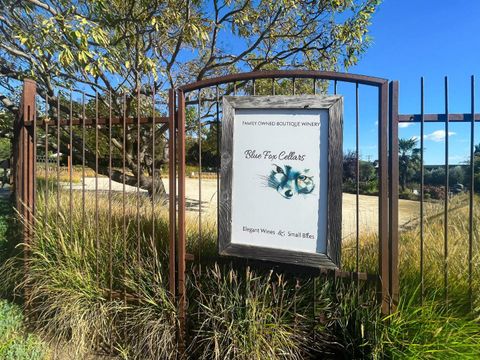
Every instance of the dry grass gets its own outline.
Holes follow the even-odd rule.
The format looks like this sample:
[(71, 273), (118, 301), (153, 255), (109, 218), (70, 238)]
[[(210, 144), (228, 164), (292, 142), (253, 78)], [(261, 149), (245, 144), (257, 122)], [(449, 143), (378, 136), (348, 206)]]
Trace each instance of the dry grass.
[[(450, 354), (460, 347), (451, 346), (453, 340), (462, 345), (464, 353), (475, 354), (480, 348), (480, 338), (472, 333), (476, 328), (464, 316), (468, 303), (468, 260), (466, 254), (468, 228), (466, 198), (458, 197), (452, 200), (449, 222), (449, 310), (440, 301), (443, 297), (443, 217), (438, 215), (442, 204), (428, 206), (425, 230), (425, 277), (426, 299), (424, 321), (429, 321), (430, 327), (418, 329), (414, 321), (418, 302), (419, 264), (418, 225), (401, 233), (400, 260), (403, 314), (391, 320), (396, 325), (384, 327), (378, 309), (374, 305), (375, 293), (364, 288), (358, 300), (355, 284), (325, 281), (322, 277), (315, 280), (301, 280), (263, 270), (254, 271), (244, 266), (191, 264), (188, 273), (188, 309), (190, 349), (191, 358), (218, 359), (300, 359), (315, 356), (380, 358), (386, 354), (408, 354), (423, 357), (437, 347)], [(69, 192), (61, 190), (61, 207), (52, 198), (46, 207), (40, 190), (36, 232), (37, 236), (33, 244), (29, 275), (24, 282), (20, 258), (12, 258), (1, 270), (2, 286), (33, 284), (29, 301), (37, 316), (36, 328), (51, 343), (71, 348), (78, 358), (99, 347), (108, 350), (111, 345), (119, 357), (148, 359), (171, 358), (176, 354), (175, 328), (177, 323), (176, 310), (167, 290), (168, 211), (158, 203), (153, 210), (149, 197), (117, 193), (110, 196), (99, 192), (97, 211), (95, 198), (91, 192), (86, 198), (84, 212), (81, 192), (73, 191), (74, 212), (69, 214)], [(197, 212), (187, 213), (187, 251), (203, 258), (216, 256), (216, 225), (214, 217), (204, 217), (200, 242)], [(378, 248), (375, 233), (360, 238), (360, 270), (376, 272)], [(347, 240), (342, 249), (344, 269), (355, 269), (355, 242)], [(480, 262), (476, 255), (473, 264), (475, 305), (478, 301)], [(451, 338), (452, 328), (441, 326), (447, 320), (452, 324), (459, 321), (458, 336)], [(479, 237), (477, 226), (480, 212), (475, 212), (475, 250)], [(437, 331), (438, 343), (428, 343), (433, 331)], [(418, 342), (414, 348), (407, 344), (413, 336)], [(469, 337), (461, 342), (460, 335)]]

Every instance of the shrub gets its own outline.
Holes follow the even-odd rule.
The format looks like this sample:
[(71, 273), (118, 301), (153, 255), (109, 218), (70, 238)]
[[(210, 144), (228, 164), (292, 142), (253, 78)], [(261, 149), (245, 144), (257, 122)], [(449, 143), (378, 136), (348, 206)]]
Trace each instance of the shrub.
[(9, 303), (4, 300), (0, 300), (0, 358), (3, 360), (44, 360), (48, 355), (44, 345), (33, 335), (28, 335), (24, 336), (23, 321), (23, 316), (20, 308), (16, 305)]
[(445, 198), (445, 188), (442, 186), (425, 186), (424, 189), (424, 194), (429, 196), (428, 197), (428, 198), (436, 200), (444, 200)]

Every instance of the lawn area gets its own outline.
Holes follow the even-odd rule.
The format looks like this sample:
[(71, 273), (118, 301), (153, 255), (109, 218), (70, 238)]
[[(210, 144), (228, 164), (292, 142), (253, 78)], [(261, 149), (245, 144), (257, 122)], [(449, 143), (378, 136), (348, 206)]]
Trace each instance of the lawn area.
[[(6, 299), (0, 299), (0, 359), (5, 360), (42, 360), (48, 358), (45, 344), (40, 341), (37, 336), (28, 333), (25, 329), (24, 318), (21, 307)], [(0, 196), (0, 264), (4, 261), (10, 252), (11, 248), (7, 237), (9, 226), (11, 223), (13, 213), (11, 205), (6, 194), (2, 192)]]

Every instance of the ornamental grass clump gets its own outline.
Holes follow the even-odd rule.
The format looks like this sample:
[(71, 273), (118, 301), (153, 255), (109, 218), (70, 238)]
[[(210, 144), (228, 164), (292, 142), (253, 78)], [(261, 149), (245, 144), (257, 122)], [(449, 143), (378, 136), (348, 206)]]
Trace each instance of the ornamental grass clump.
[[(377, 306), (375, 286), (348, 280), (337, 280), (324, 276), (313, 278), (246, 266), (245, 262), (230, 262), (217, 257), (216, 244), (217, 229), (214, 216), (203, 214), (201, 230), (198, 224), (198, 211), (187, 212), (187, 251), (196, 258), (187, 264), (187, 353), (191, 359), (269, 359), (344, 358), (428, 358), (431, 354), (447, 358), (463, 352), (472, 356), (480, 353), (479, 327), (474, 315), (478, 313), (479, 263), (478, 252), (474, 252), (472, 292), (474, 303), (473, 317), (468, 310), (468, 209), (465, 196), (452, 199), (449, 217), (449, 294), (448, 309), (444, 302), (443, 283), (443, 228), (442, 204), (431, 203), (426, 206), (425, 239), (425, 301), (421, 308), (419, 292), (419, 224), (414, 222), (402, 230), (399, 247), (401, 297), (399, 312), (385, 319)], [(84, 208), (82, 193), (73, 190), (71, 200), (68, 189), (49, 188), (47, 203), (43, 189), (39, 187), (34, 238), (29, 247), (30, 257), (26, 275), (21, 251), (0, 266), (0, 288), (6, 295), (27, 293), (26, 304), (31, 315), (31, 327), (55, 348), (80, 359), (99, 351), (125, 358), (168, 359), (177, 356), (177, 316), (175, 303), (168, 291), (168, 210), (159, 203), (153, 208), (150, 200), (145, 194), (98, 193), (86, 192)], [(378, 239), (376, 234), (363, 234), (359, 240), (359, 268), (370, 273), (376, 272), (378, 261)], [(344, 270), (356, 270), (356, 241), (345, 238), (342, 250), (342, 261)], [(478, 249), (479, 230), (474, 226), (474, 249)], [(480, 213), (476, 209), (473, 223), (478, 224)]]
[[(171, 358), (176, 353), (176, 322), (175, 307), (167, 292), (163, 267), (165, 255), (158, 249), (166, 249), (164, 245), (153, 242), (150, 233), (152, 218), (143, 211), (140, 215), (140, 228), (133, 221), (136, 207), (135, 200), (129, 197), (125, 208), (126, 222), (123, 227), (122, 198), (100, 196), (98, 210), (95, 206), (95, 199), (91, 196), (86, 197), (85, 213), (81, 210), (82, 198), (78, 192), (73, 193), (72, 203), (75, 210), (71, 213), (64, 211), (70, 207), (69, 192), (61, 192), (59, 207), (52, 196), (46, 207), (43, 196), (39, 194), (35, 230), (35, 237), (28, 248), (29, 254), (28, 269), (24, 277), (23, 254), (10, 258), (1, 268), (2, 288), (21, 292), (26, 291), (25, 305), (31, 314), (31, 326), (56, 348), (68, 349), (75, 358), (81, 358), (95, 350), (102, 349), (132, 356), (139, 354), (145, 359)], [(163, 217), (158, 217), (156, 227), (159, 232), (165, 226)], [(116, 210), (108, 213), (110, 200)], [(138, 227), (142, 232), (137, 235)]]

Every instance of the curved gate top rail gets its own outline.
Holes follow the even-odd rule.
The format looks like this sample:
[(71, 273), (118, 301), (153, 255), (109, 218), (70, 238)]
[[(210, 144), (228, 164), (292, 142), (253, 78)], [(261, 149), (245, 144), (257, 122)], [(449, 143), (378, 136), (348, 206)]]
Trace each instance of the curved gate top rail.
[(258, 71), (227, 75), (213, 78), (205, 79), (178, 87), (178, 90), (186, 93), (192, 91), (212, 86), (235, 82), (236, 81), (246, 81), (260, 79), (285, 78), (313, 78), (325, 80), (334, 80), (380, 87), (384, 85), (388, 84), (388, 80), (383, 78), (374, 77), (362, 75), (327, 71), (305, 70), (264, 70), (262, 71)]

